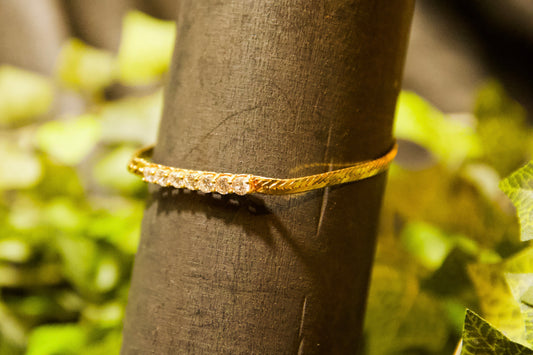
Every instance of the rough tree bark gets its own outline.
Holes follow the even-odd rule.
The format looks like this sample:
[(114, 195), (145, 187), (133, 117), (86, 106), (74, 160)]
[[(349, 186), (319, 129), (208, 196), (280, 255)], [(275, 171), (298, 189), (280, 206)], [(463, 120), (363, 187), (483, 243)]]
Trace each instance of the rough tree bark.
[[(323, 163), (304, 174), (323, 172), (329, 164), (348, 163), (378, 157), (391, 147), (393, 113), (399, 88), (413, 4), (412, 0), (303, 1), (183, 0), (179, 9), (176, 45), (154, 160), (163, 164), (194, 169), (285, 177), (303, 175), (294, 169), (308, 164)], [(382, 194), (386, 176), (382, 174), (371, 179), (297, 195), (241, 197), (209, 195), (153, 187), (143, 223), (141, 243), (136, 258), (124, 331), (123, 354), (316, 354), (354, 354), (360, 346), (361, 330)]]

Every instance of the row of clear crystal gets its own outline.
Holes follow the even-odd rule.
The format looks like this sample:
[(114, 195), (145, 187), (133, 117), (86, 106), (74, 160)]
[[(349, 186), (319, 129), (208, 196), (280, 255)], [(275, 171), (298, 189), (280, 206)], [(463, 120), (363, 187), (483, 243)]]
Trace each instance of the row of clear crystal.
[(183, 188), (200, 191), (207, 193), (216, 192), (222, 194), (234, 193), (240, 195), (252, 193), (273, 194), (290, 194), (303, 192), (335, 185), (343, 184), (368, 178), (386, 171), (397, 153), (398, 146), (395, 142), (387, 153), (376, 159), (357, 162), (350, 166), (317, 174), (293, 178), (272, 178), (253, 175), (208, 172), (183, 169), (157, 164), (149, 161), (153, 151), (153, 145), (138, 150), (133, 156), (128, 167), (131, 172), (140, 176), (145, 181), (163, 186), (172, 186), (176, 188)]
[(177, 188), (182, 188), (209, 193), (215, 192), (222, 194), (235, 193), (239, 195), (244, 195), (250, 192), (251, 188), (249, 175), (236, 175), (197, 171), (182, 169), (170, 168), (155, 164), (151, 164), (147, 166), (141, 167), (131, 164), (130, 170), (136, 170), (141, 173), (144, 181), (165, 187), (170, 186)]

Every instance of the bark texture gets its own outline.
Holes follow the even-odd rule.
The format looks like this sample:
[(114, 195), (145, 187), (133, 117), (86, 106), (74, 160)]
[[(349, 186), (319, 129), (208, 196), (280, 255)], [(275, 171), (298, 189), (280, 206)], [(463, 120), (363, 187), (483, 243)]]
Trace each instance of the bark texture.
[[(178, 10), (177, 39), (154, 160), (159, 163), (186, 168), (279, 177), (291, 177), (326, 171), (329, 165), (371, 159), (384, 154), (392, 144), (393, 113), (400, 83), (413, 4), (412, 0), (304, 1), (184, 0)], [(354, 354), (359, 345), (382, 193), (386, 177), (384, 173), (368, 180), (296, 195), (235, 197), (153, 188), (143, 223), (141, 242), (136, 259), (125, 324), (122, 354)], [(323, 164), (304, 171), (299, 168), (316, 163)]]

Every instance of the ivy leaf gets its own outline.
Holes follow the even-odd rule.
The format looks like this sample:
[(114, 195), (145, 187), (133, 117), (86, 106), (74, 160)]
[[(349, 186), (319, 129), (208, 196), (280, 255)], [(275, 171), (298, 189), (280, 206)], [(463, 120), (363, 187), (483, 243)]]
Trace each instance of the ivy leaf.
[(21, 147), (8, 140), (0, 141), (0, 190), (7, 189), (27, 188), (36, 185), (42, 177), (42, 165), (40, 161), (33, 151)]
[(60, 79), (67, 87), (89, 92), (95, 92), (103, 89), (107, 86), (112, 83), (115, 75), (115, 59), (112, 54), (106, 51), (92, 47), (77, 39), (70, 39), (62, 48), (58, 60), (58, 75)]
[(479, 301), (483, 313), (492, 324), (506, 334), (507, 336), (516, 341), (520, 341), (524, 340), (524, 323), (518, 302), (514, 298), (503, 272), (501, 264), (472, 264), (468, 266), (468, 273), (474, 285)]
[(39, 116), (47, 112), (51, 107), (53, 100), (53, 87), (50, 80), (40, 75), (20, 69), (9, 66), (0, 66), (0, 125), (11, 125), (16, 123), (25, 122), (34, 117)]
[(422, 222), (409, 222), (404, 228), (401, 234), (401, 241), (407, 251), (416, 256), (420, 263), (429, 269), (434, 271), (440, 267), (453, 246), (453, 241), (449, 236), (435, 226)]
[(503, 271), (511, 273), (533, 273), (533, 247), (529, 247), (517, 253), (505, 261), (505, 265)]
[(521, 241), (527, 241), (533, 239), (533, 161), (530, 161), (528, 164), (516, 171), (506, 178), (500, 183), (500, 188), (511, 200), (516, 207), (521, 229)]
[(93, 174), (97, 182), (104, 186), (116, 189), (125, 193), (135, 193), (143, 190), (144, 186), (143, 182), (125, 169), (125, 168), (136, 149), (127, 146), (123, 146), (110, 151), (101, 159), (96, 163), (93, 170)]
[(473, 128), (462, 122), (449, 118), (430, 104), (415, 94), (404, 90), (399, 96), (395, 130), (396, 136), (416, 143), (424, 147), (430, 151), (447, 165), (453, 167), (458, 166), (466, 157), (475, 157), (481, 154), (481, 146), (477, 136)]
[(100, 112), (102, 127), (102, 141), (114, 144), (118, 143), (131, 142), (140, 143), (144, 145), (152, 144), (156, 141), (158, 126), (162, 111), (163, 95), (161, 90), (149, 95), (143, 97), (129, 98), (112, 102), (105, 104)]
[(76, 324), (67, 324), (63, 325), (46, 325), (38, 327), (31, 333), (28, 344), (26, 355), (72, 354), (78, 354), (83, 350), (88, 340), (87, 330)]
[(404, 320), (408, 315), (417, 297), (419, 291), (418, 284), (416, 277), (413, 273), (407, 273), (384, 264), (376, 264), (372, 271), (372, 279), (369, 293), (367, 311), (365, 321), (365, 331), (367, 335), (365, 343), (366, 351), (365, 353), (369, 355), (379, 355), (388, 354), (396, 350), (397, 335)]
[(533, 354), (533, 350), (529, 349), (522, 345), (512, 341), (482, 318), (470, 310), (467, 310), (465, 320), (463, 332), (463, 342), (461, 355), (477, 355), (481, 354), (486, 355), (528, 355)]
[(156, 19), (137, 11), (132, 11), (125, 16), (123, 23), (121, 44), (119, 50), (118, 60), (119, 64), (119, 77), (122, 82), (126, 84), (137, 85), (143, 85), (152, 83), (158, 81), (161, 77), (168, 69), (174, 45), (175, 31), (175, 23), (172, 21), (167, 21)]
[(527, 302), (532, 300), (530, 299), (533, 289), (533, 273), (520, 274), (516, 273), (506, 273), (505, 277), (513, 296), (519, 304), (522, 315), (525, 325), (525, 332), (523, 338), (530, 343), (533, 344), (533, 307)]
[(526, 112), (518, 103), (508, 96), (501, 84), (495, 81), (489, 81), (480, 90), (475, 104), (474, 113), (478, 121), (476, 129), (483, 148), (483, 160), (499, 172), (500, 176), (506, 176), (516, 169), (525, 161), (531, 158), (533, 146), (532, 131), (527, 122)]
[[(402, 348), (407, 350), (418, 349), (424, 349), (429, 352), (437, 352), (443, 348), (449, 335), (449, 326), (444, 315), (444, 310), (437, 298), (433, 297), (431, 293), (420, 292), (413, 303), (407, 315), (400, 325), (396, 335), (395, 343), (393, 348), (397, 350)], [(395, 350), (390, 354), (396, 354)]]
[(100, 123), (91, 114), (86, 114), (77, 118), (65, 121), (52, 121), (48, 122), (39, 128), (37, 135), (37, 141), (40, 148), (58, 161), (66, 165), (75, 165), (81, 162), (95, 146), (100, 136)]
[(528, 288), (526, 292), (523, 293), (520, 299), (521, 302), (531, 307), (533, 307), (533, 286), (532, 286)]

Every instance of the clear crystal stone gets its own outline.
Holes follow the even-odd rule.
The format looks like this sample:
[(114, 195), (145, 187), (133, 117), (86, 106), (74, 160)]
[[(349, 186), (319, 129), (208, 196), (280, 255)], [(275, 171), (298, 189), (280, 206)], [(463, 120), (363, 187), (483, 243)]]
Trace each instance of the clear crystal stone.
[(168, 178), (167, 180), (168, 174), (163, 170), (158, 170), (154, 173), (153, 177), (154, 179), (154, 183), (158, 184), (162, 186), (167, 186), (168, 184)]
[(215, 183), (215, 187), (216, 191), (220, 194), (228, 194), (231, 190), (231, 183), (230, 178), (231, 177), (222, 175), (217, 178)]
[(168, 179), (170, 184), (171, 185), (176, 188), (181, 188), (185, 187), (185, 183), (184, 179), (185, 175), (183, 172), (179, 171), (172, 171), (169, 175)]
[(213, 174), (203, 174), (199, 179), (197, 183), (197, 186), (199, 190), (205, 193), (213, 192), (215, 188), (215, 183), (214, 179), (215, 175)]
[(199, 174), (195, 173), (190, 173), (186, 175), (184, 179), (184, 187), (191, 190), (196, 190), (197, 188), (197, 181), (199, 177)]
[(144, 168), (143, 172), (144, 180), (147, 182), (154, 183), (155, 179), (155, 175), (156, 169), (154, 168)]
[(245, 176), (239, 176), (235, 178), (234, 178), (232, 182), (232, 188), (235, 193), (239, 195), (243, 195), (247, 194), (250, 190), (249, 179), (249, 177)]

